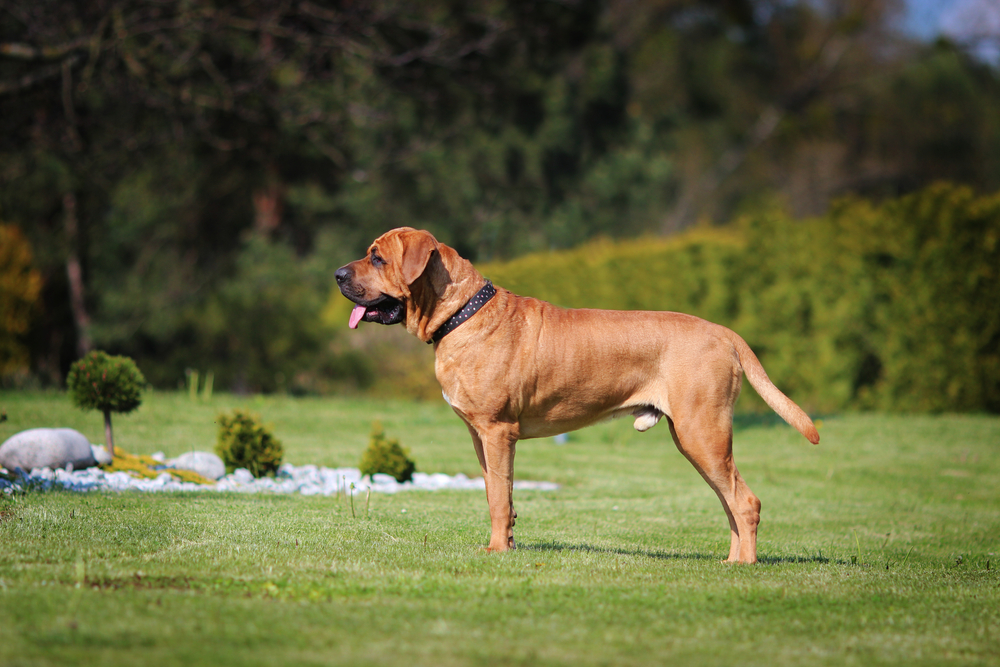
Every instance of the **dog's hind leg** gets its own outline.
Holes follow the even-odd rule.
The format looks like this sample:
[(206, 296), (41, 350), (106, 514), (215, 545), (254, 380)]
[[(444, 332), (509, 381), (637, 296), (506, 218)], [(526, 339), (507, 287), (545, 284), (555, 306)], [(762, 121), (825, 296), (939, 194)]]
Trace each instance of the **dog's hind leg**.
[(670, 430), (676, 445), (682, 454), (688, 459), (719, 497), (727, 516), (731, 531), (731, 542), (727, 562), (756, 563), (756, 538), (760, 515), (761, 503), (745, 483), (736, 467), (732, 457), (732, 438), (731, 415), (702, 412), (675, 422), (670, 420)]
[(467, 423), (468, 428), (483, 472), (491, 521), (491, 539), (486, 551), (497, 552), (515, 548), (513, 530), (517, 516), (512, 503), (513, 465), (517, 437), (506, 427), (501, 425), (480, 430)]

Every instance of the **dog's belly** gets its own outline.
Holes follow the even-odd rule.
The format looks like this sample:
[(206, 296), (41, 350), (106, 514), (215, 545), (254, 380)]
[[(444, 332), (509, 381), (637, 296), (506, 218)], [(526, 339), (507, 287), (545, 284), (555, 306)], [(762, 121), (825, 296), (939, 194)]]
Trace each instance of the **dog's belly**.
[(587, 382), (573, 381), (573, 376), (565, 376), (566, 382), (554, 383), (551, 375), (544, 382), (534, 375), (529, 382), (512, 387), (508, 385), (505, 392), (489, 391), (503, 385), (499, 377), (488, 383), (456, 384), (443, 385), (442, 398), (466, 421), (475, 422), (477, 416), (488, 415), (491, 420), (500, 421), (517, 420), (519, 439), (548, 437), (580, 429), (603, 421), (631, 415), (636, 417), (635, 428), (643, 432), (655, 425), (669, 410), (665, 388), (658, 382), (645, 382), (645, 373), (638, 373), (628, 377), (619, 377), (613, 382)]
[(632, 373), (633, 377), (618, 378), (615, 382), (590, 384), (580, 383), (539, 391), (531, 395), (523, 404), (518, 419), (521, 438), (546, 437), (576, 430), (608, 420), (632, 415), (636, 417), (635, 428), (643, 432), (655, 425), (664, 414), (670, 413), (663, 387), (651, 387)]
[(625, 416), (636, 415), (636, 429), (642, 431), (647, 430), (657, 423), (664, 414), (651, 406), (640, 405), (625, 407), (566, 418), (540, 418), (524, 417), (519, 421), (520, 435), (522, 439), (549, 437), (577, 430), (600, 422)]
[(571, 431), (614, 418), (635, 414), (637, 430), (644, 431), (656, 424), (660, 417), (669, 413), (668, 389), (664, 380), (665, 365), (669, 364), (668, 337), (664, 327), (665, 313), (627, 313), (582, 310), (572, 311), (554, 310), (537, 336), (530, 371), (522, 376), (520, 411), (518, 418), (521, 436), (528, 438), (545, 437)]

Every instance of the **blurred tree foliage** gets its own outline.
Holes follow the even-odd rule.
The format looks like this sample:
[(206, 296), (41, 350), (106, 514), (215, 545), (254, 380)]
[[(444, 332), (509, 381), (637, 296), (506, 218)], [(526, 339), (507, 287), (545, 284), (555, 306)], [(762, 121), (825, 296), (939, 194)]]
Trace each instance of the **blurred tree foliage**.
[(91, 344), (136, 358), (154, 384), (168, 387), (182, 380), (184, 368), (214, 369), (222, 386), (255, 391), (326, 391), (371, 383), (380, 373), (318, 315), (332, 285), (330, 269), (360, 255), (373, 237), (402, 223), (427, 229), (474, 261), (509, 258), (531, 251), (574, 247), (590, 239), (674, 233), (700, 220), (717, 223), (784, 201), (794, 217), (821, 215), (835, 198), (852, 193), (878, 200), (911, 192), (943, 177), (987, 192), (1000, 188), (1000, 79), (996, 70), (971, 58), (956, 44), (915, 44), (892, 30), (895, 0), (725, 0), (576, 0), (560, 3), (496, 0), (475, 3), (396, 0), (219, 3), (165, 0), (5, 0), (0, 12), (0, 214), (30, 239), (43, 286), (28, 342), (32, 372), (43, 381), (58, 383), (72, 359)]

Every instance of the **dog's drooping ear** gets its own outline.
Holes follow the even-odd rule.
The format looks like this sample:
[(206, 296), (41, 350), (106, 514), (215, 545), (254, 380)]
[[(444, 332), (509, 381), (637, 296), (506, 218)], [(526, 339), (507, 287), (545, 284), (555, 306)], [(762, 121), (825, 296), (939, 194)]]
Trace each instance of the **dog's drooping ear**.
[(428, 263), (438, 247), (437, 241), (430, 233), (422, 231), (414, 231), (407, 234), (407, 239), (403, 246), (404, 250), (401, 267), (401, 276), (406, 285), (412, 285), (423, 273)]

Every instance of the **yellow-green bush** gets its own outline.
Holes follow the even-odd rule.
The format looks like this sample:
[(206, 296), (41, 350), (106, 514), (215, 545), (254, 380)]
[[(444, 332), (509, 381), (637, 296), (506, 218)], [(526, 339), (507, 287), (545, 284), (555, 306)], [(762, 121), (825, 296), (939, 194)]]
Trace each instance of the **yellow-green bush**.
[(149, 456), (135, 455), (123, 451), (120, 447), (116, 447), (115, 454), (111, 463), (100, 467), (107, 472), (125, 472), (134, 477), (150, 479), (154, 479), (161, 474), (166, 473), (184, 482), (191, 482), (206, 485), (213, 485), (215, 481), (204, 477), (194, 471), (170, 468), (166, 469), (162, 468), (162, 464)]
[(381, 423), (374, 422), (369, 445), (363, 454), (359, 464), (359, 469), (362, 475), (387, 474), (395, 478), (400, 483), (411, 480), (416, 468), (415, 463), (409, 456), (409, 451), (401, 447), (397, 439), (386, 439)]
[(236, 409), (228, 413), (220, 413), (217, 418), (219, 427), (215, 451), (225, 464), (227, 472), (232, 472), (238, 468), (246, 468), (256, 477), (267, 475), (272, 476), (277, 472), (283, 457), (283, 445), (272, 433), (269, 427), (262, 424), (259, 415), (244, 410)]
[(970, 189), (939, 185), (881, 207), (886, 228), (876, 235), (880, 249), (878, 295), (883, 300), (875, 338), (884, 372), (873, 388), (873, 406), (917, 411), (976, 410), (1000, 411), (1000, 194), (978, 198)]
[(744, 251), (745, 242), (736, 230), (727, 228), (698, 229), (668, 239), (648, 238), (618, 243), (600, 241), (567, 251), (529, 255), (506, 263), (485, 265), (479, 270), (495, 283), (519, 294), (536, 297), (564, 307), (582, 307), (624, 310), (671, 310), (685, 312), (718, 321), (731, 318), (735, 315), (734, 287), (737, 264)]
[(775, 382), (803, 403), (824, 409), (863, 407), (905, 411), (1000, 410), (1000, 246), (1000, 196), (976, 196), (970, 189), (942, 184), (877, 206), (861, 200), (843, 201), (822, 218), (798, 223), (783, 215), (758, 216), (741, 224), (747, 243), (745, 279), (740, 288), (740, 316), (733, 325), (758, 352)]

